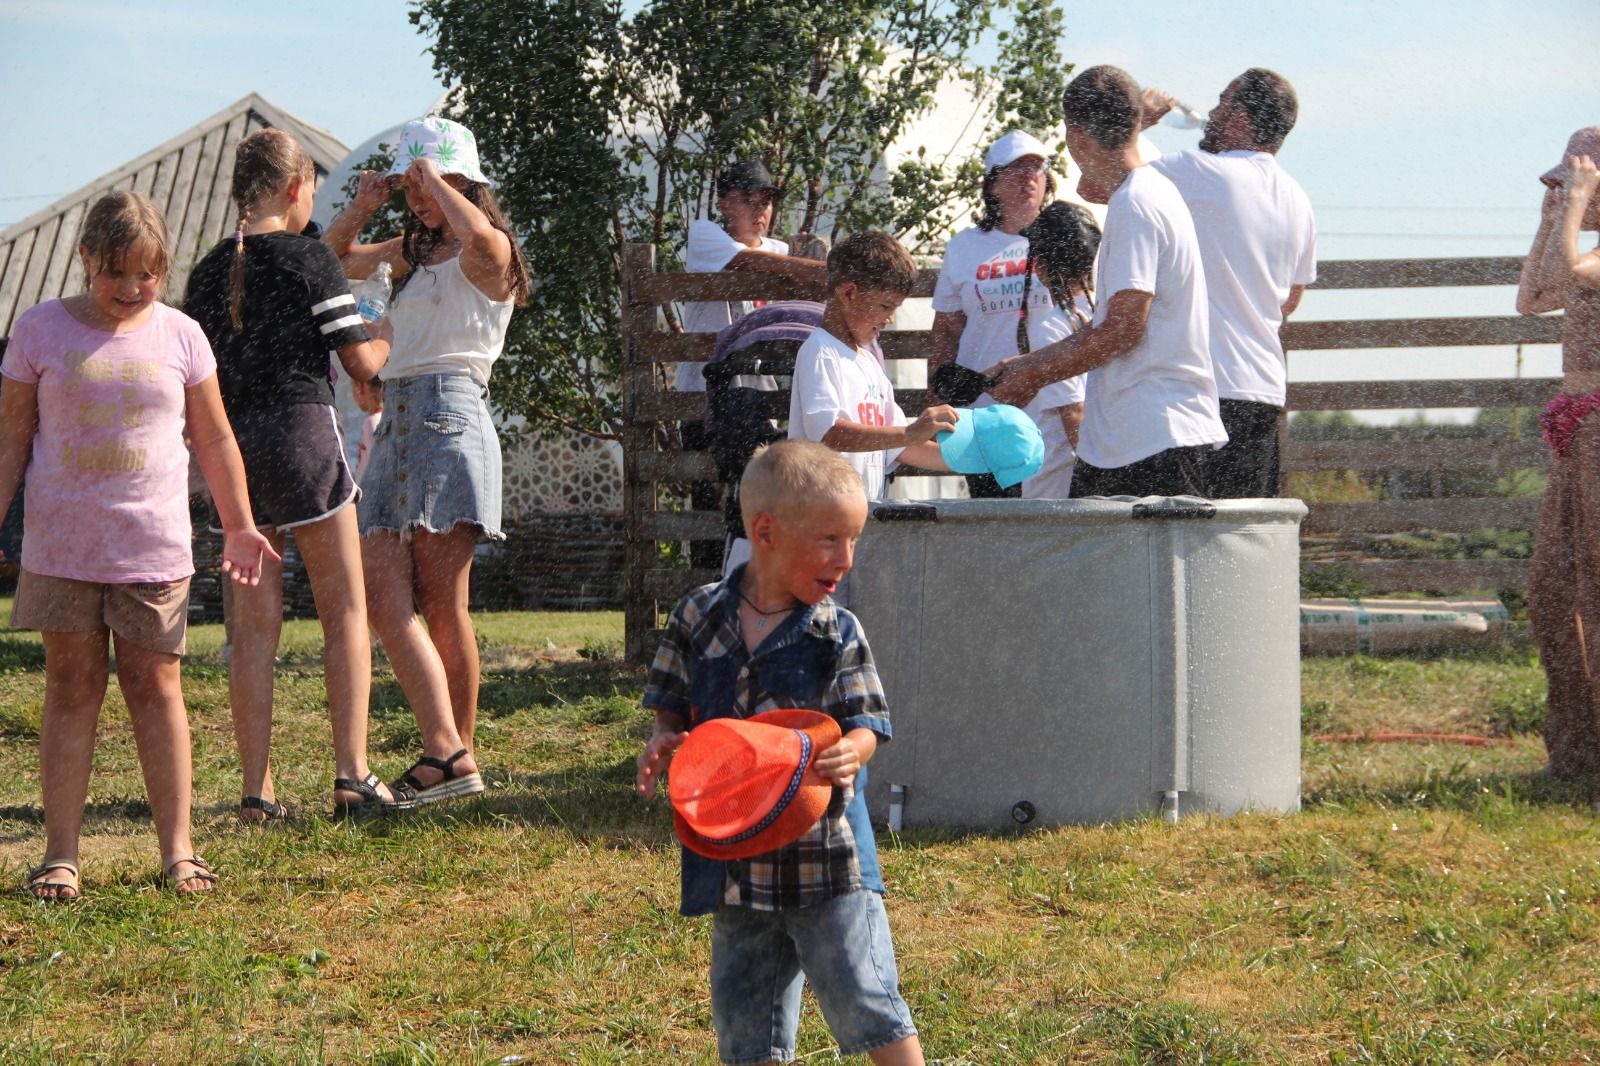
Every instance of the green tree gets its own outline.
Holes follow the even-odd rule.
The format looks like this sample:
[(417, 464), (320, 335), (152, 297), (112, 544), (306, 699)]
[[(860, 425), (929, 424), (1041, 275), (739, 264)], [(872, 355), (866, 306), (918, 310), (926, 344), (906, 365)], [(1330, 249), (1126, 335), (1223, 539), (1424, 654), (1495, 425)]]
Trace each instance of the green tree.
[[(474, 129), (503, 205), (522, 238), (538, 286), (528, 308), (515, 316), (495, 383), (496, 402), (546, 431), (564, 426), (608, 437), (618, 432), (620, 253), (626, 241), (653, 243), (662, 267), (676, 266), (689, 221), (712, 213), (714, 173), (734, 157), (761, 157), (787, 191), (774, 231), (842, 233), (872, 225), (901, 235), (914, 250), (936, 251), (936, 240), (975, 197), (977, 161), (918, 157), (887, 172), (884, 152), (953, 80), (966, 79), (993, 101), (995, 123), (1021, 124), (1043, 135), (1058, 131), (1059, 92), (1071, 67), (1061, 59), (1058, 0), (844, 0), (826, 6), (782, 0), (652, 0), (628, 17), (620, 4), (598, 0), (417, 0), (411, 18), (429, 38), (437, 72), (454, 88), (451, 113)], [(988, 40), (996, 45), (991, 66), (975, 67), (973, 54)]]

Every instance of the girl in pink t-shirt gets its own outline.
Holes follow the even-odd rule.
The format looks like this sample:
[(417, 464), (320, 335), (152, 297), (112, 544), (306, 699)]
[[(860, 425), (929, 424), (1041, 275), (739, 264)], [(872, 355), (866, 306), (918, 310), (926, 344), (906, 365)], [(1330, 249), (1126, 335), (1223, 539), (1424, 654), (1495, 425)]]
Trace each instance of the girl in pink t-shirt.
[(12, 624), (42, 631), (46, 657), (46, 693), (40, 733), (40, 772), (46, 828), (45, 861), (29, 875), (28, 890), (41, 901), (77, 899), (79, 843), (97, 724), (108, 678), (110, 641), (115, 641), (118, 682), (129, 709), (166, 877), (180, 893), (209, 891), (217, 880), (190, 841), (191, 779), (190, 738), (180, 675), (192, 562), (188, 513), (186, 436), (191, 440), (225, 526), (222, 569), (243, 584), (259, 582), (263, 555), (276, 558), (251, 519), (240, 456), (222, 405), (211, 349), (196, 323), (156, 300), (170, 263), (168, 232), (159, 210), (142, 194), (110, 193), (87, 213), (80, 249), (88, 292), (34, 307), (16, 320), (0, 369), (0, 504), (9, 504), (26, 469), (24, 538)]

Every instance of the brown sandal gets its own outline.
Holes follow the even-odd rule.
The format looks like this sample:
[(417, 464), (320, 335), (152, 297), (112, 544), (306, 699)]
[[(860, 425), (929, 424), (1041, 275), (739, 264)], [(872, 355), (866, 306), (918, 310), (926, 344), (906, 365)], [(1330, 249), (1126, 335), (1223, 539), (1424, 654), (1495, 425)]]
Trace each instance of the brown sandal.
[[(80, 876), (79, 869), (75, 862), (65, 860), (45, 861), (29, 872), (24, 889), (38, 902), (55, 903), (75, 901), (81, 897), (81, 890), (78, 883)], [(71, 871), (73, 882), (47, 879), (47, 875), (55, 870)]]
[[(209, 864), (197, 856), (190, 856), (174, 860), (165, 868), (164, 875), (180, 895), (190, 895), (203, 894), (212, 891), (218, 879)], [(175, 876), (174, 872), (182, 863), (191, 863), (195, 868), (194, 872), (180, 878)], [(186, 889), (182, 886), (197, 881), (203, 883), (204, 887), (197, 886)]]

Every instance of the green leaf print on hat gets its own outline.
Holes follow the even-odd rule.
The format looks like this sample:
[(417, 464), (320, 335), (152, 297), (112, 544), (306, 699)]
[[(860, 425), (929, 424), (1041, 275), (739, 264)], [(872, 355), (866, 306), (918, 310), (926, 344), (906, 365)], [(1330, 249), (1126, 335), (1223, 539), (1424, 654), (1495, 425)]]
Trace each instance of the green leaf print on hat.
[(419, 159), (424, 158), (427, 154), (427, 150), (426, 146), (416, 141), (411, 141), (406, 147), (409, 158), (414, 162)]
[(443, 168), (447, 168), (453, 165), (456, 160), (457, 152), (455, 143), (449, 140), (443, 140), (436, 146), (436, 156), (438, 164)]

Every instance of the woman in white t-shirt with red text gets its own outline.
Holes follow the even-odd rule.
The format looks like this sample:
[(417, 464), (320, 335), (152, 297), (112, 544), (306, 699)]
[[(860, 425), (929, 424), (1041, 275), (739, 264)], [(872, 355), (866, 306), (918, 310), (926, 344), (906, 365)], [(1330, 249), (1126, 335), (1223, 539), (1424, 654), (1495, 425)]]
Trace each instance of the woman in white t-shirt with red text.
[[(1000, 137), (986, 152), (981, 214), (974, 225), (956, 234), (948, 244), (932, 302), (934, 318), (928, 367), (931, 385), (942, 400), (956, 406), (982, 406), (990, 402), (973, 375), (939, 371), (948, 364), (982, 374), (1003, 360), (1023, 352), (1018, 335), (1043, 336), (1042, 344), (1071, 333), (1072, 325), (1043, 284), (1026, 285), (1029, 243), (1022, 231), (1032, 224), (1055, 191), (1045, 144), (1026, 132), (1014, 130)], [(1082, 377), (1049, 385), (1026, 408), (1039, 425), (1046, 445), (1045, 471), (1065, 469), (1070, 479), (1073, 446), (1068, 434), (1082, 417), (1084, 392)], [(975, 497), (1052, 497), (1066, 493), (1052, 489), (1048, 476), (1037, 475), (1011, 490), (1002, 490), (990, 475), (968, 475), (969, 494)], [(1026, 332), (1017, 329), (1027, 300)], [(961, 378), (973, 384), (964, 390)]]

